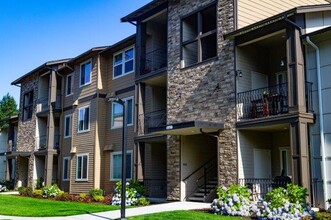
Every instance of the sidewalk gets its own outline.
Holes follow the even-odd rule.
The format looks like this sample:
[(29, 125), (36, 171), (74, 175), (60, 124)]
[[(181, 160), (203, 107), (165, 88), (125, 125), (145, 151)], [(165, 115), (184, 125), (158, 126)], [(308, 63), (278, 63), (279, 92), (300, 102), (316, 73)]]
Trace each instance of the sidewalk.
[[(126, 217), (149, 214), (168, 211), (183, 210), (188, 210), (203, 209), (210, 208), (210, 203), (185, 202), (168, 202), (170, 203), (159, 204), (146, 206), (142, 207), (132, 208), (126, 209)], [(2, 216), (0, 214), (0, 219), (13, 219), (18, 220), (22, 219), (27, 220), (37, 219), (58, 220), (64, 219), (89, 220), (99, 220), (112, 219), (116, 219), (120, 218), (120, 209), (115, 211), (111, 211), (96, 213), (77, 215), (73, 216), (61, 217), (24, 217)]]

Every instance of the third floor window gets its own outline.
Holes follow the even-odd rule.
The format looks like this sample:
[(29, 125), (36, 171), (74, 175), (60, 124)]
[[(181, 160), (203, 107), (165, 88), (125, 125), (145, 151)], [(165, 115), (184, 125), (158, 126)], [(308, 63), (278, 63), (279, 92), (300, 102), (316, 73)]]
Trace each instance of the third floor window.
[(66, 85), (66, 96), (68, 96), (72, 94), (73, 94), (73, 90), (72, 92), (73, 86), (73, 75), (71, 74), (67, 76)]
[(26, 120), (30, 119), (32, 118), (33, 110), (33, 91), (29, 91), (31, 92), (28, 92), (24, 94), (23, 105), (23, 113), (22, 117), (23, 121)]
[(125, 50), (124, 50), (114, 55), (113, 60), (113, 78), (116, 78), (133, 72), (134, 70), (134, 48), (130, 48)]
[(90, 60), (86, 62), (81, 64), (80, 67), (80, 87), (91, 83), (92, 67), (92, 61)]
[(183, 68), (203, 61), (216, 56), (217, 54), (217, 34), (216, 32), (217, 28), (216, 5), (212, 5), (188, 16), (182, 19), (181, 50), (181, 54), (182, 66)]

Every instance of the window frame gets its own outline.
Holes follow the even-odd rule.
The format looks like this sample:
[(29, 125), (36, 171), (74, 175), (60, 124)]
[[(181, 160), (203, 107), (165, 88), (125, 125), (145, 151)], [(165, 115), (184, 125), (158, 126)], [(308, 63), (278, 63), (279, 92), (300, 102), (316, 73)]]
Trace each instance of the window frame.
[[(23, 109), (22, 107), (23, 112), (22, 117), (22, 121), (26, 121), (31, 119), (33, 114), (34, 97), (34, 90), (31, 90), (29, 91), (25, 93), (24, 92), (23, 99)], [(27, 104), (25, 104), (26, 102), (26, 96), (30, 101), (31, 97), (32, 94), (32, 102)], [(27, 111), (27, 113), (24, 112)]]
[[(283, 168), (286, 173), (284, 174), (287, 176), (292, 177), (292, 170), (290, 169), (291, 167), (290, 162), (291, 164), (291, 159), (290, 161), (291, 155), (291, 151), (290, 147), (281, 147), (279, 148), (280, 154), (280, 170), (281, 172)], [(287, 161), (286, 162), (286, 166), (287, 164), (286, 170), (284, 169), (283, 164), (283, 157), (282, 153), (285, 152)]]
[[(121, 180), (122, 176), (119, 178), (114, 178), (113, 174), (114, 174), (113, 170), (114, 166), (113, 162), (114, 162), (113, 156), (116, 155), (122, 155), (122, 151), (113, 151), (115, 152), (111, 152), (110, 157), (110, 181), (117, 181)], [(131, 156), (131, 161), (130, 174), (130, 178), (126, 178), (126, 180), (131, 180), (133, 177), (133, 150), (127, 150), (127, 155), (130, 154)], [(119, 165), (122, 166), (122, 164)], [(122, 170), (122, 167), (121, 168)], [(127, 176), (127, 173), (126, 174)]]
[[(217, 3), (218, 2), (214, 1), (202, 7), (180, 18), (180, 59), (181, 69), (193, 66), (215, 58), (217, 55), (218, 46), (217, 43), (217, 37), (218, 33), (217, 32), (218, 28), (217, 15)], [(183, 21), (194, 15), (197, 17), (197, 36), (191, 39), (183, 41), (183, 34), (184, 28)], [(203, 11), (204, 11), (211, 7), (215, 7), (216, 23), (215, 29), (203, 33), (203, 27), (204, 29), (202, 17)], [(202, 46), (202, 40), (209, 37), (213, 35), (214, 33), (216, 36), (216, 43), (215, 45), (216, 55), (212, 57), (206, 58), (208, 59), (203, 59)], [(195, 43), (193, 42), (197, 42), (197, 62), (187, 65), (186, 66), (185, 61), (183, 57), (183, 50), (185, 46), (189, 45)]]
[[(91, 131), (90, 130), (90, 116), (91, 112), (90, 109), (90, 105), (85, 105), (87, 106), (83, 106), (77, 109), (77, 133), (82, 133)], [(83, 128), (81, 131), (79, 126), (80, 120), (80, 110), (85, 109), (89, 108), (87, 109), (89, 109), (88, 114), (89, 112), (88, 119), (88, 126), (85, 130), (84, 127), (84, 122), (83, 124)], [(83, 123), (85, 119), (85, 118), (84, 116)], [(85, 112), (84, 115), (85, 117)]]
[[(79, 78), (79, 88), (86, 86), (91, 84), (92, 80), (92, 70), (93, 68), (92, 63), (92, 59), (88, 59), (90, 60), (86, 60), (85, 62), (80, 63), (79, 73), (80, 71)], [(88, 64), (86, 63), (90, 63), (90, 75), (89, 80), (90, 78), (89, 82), (87, 82), (83, 84), (82, 83), (82, 66)]]
[[(114, 119), (113, 117), (114, 113), (114, 107), (115, 105), (119, 105), (121, 106), (120, 104), (113, 102), (112, 103), (111, 108), (112, 106), (111, 113), (111, 129), (115, 129), (122, 128), (123, 126), (123, 122), (121, 126), (115, 126), (113, 125)], [(129, 126), (133, 126), (134, 116), (134, 96), (130, 96), (122, 99), (124, 101), (132, 100), (132, 108), (131, 123), (126, 125)], [(128, 116), (127, 119), (128, 121)], [(123, 115), (122, 116), (123, 118)]]
[[(116, 79), (132, 73), (135, 71), (135, 45), (133, 45), (131, 46), (126, 48), (122, 50), (117, 52), (118, 53), (114, 53), (113, 58), (113, 69), (112, 67), (113, 73), (113, 79)], [(119, 65), (121, 64), (119, 64), (115, 65), (115, 57), (120, 54), (122, 54), (122, 63), (121, 61), (122, 69), (121, 68), (122, 72), (120, 75), (116, 76), (115, 75), (115, 67)], [(125, 63), (130, 61), (132, 60), (133, 62), (133, 67), (132, 71), (126, 72), (125, 74)], [(125, 52), (130, 50), (132, 49), (133, 51), (133, 58), (129, 60), (125, 61), (125, 55), (124, 57)]]
[[(75, 181), (88, 181), (88, 177), (89, 161), (89, 154), (87, 153), (83, 153), (81, 154), (77, 154), (76, 157), (76, 172)], [(84, 166), (83, 159), (86, 155), (87, 159), (86, 168), (86, 178), (83, 178), (84, 174), (83, 176), (83, 170), (85, 169), (81, 168), (81, 178), (78, 178), (78, 158), (82, 157), (82, 167)]]
[[(65, 114), (64, 123), (64, 138), (68, 138), (72, 136), (72, 114), (67, 114), (66, 116)], [(67, 125), (68, 127), (67, 122), (67, 118), (68, 118), (70, 119), (69, 123), (70, 121), (69, 128), (69, 133), (70, 134), (66, 135)]]
[[(67, 74), (66, 81), (66, 92), (65, 90), (66, 97), (73, 95), (73, 74), (69, 74), (68, 76)], [(71, 77), (70, 90), (71, 93), (68, 94), (68, 90), (69, 86), (68, 81), (69, 77)]]
[[(71, 160), (70, 156), (65, 156), (67, 157), (63, 157), (62, 168), (62, 181), (69, 181), (70, 179), (70, 158)], [(67, 165), (67, 177), (66, 179), (64, 175), (65, 173), (65, 162), (66, 160), (68, 164)]]

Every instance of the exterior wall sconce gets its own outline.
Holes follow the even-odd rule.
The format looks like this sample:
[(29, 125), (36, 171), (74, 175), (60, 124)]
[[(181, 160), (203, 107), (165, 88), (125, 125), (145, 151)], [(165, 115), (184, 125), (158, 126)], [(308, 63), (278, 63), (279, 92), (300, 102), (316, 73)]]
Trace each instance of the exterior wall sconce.
[(241, 70), (236, 70), (236, 76), (241, 77), (243, 76), (243, 74)]
[(286, 66), (285, 65), (286, 60), (285, 62), (286, 58), (282, 57), (284, 58), (281, 58), (280, 62), (280, 66), (282, 67)]

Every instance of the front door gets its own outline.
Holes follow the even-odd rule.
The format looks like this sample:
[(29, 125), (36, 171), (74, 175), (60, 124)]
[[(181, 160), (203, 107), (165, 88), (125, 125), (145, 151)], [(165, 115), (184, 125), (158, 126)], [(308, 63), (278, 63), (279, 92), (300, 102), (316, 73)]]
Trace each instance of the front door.
[(254, 178), (259, 179), (271, 178), (271, 151), (267, 149), (254, 149)]

